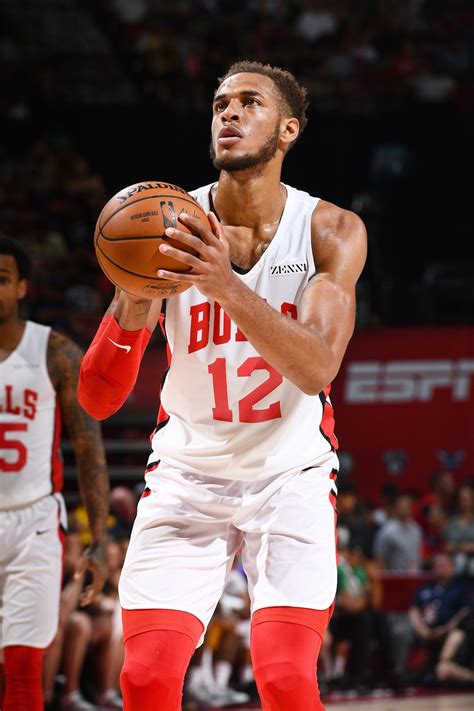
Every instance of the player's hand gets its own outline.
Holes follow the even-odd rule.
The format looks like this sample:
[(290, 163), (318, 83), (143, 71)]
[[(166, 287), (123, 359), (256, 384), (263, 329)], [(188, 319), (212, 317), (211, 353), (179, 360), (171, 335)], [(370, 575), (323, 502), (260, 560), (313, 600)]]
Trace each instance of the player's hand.
[(174, 281), (184, 281), (195, 285), (204, 296), (219, 301), (222, 296), (227, 294), (233, 281), (238, 280), (231, 267), (228, 244), (223, 234), (221, 225), (213, 212), (207, 214), (212, 229), (207, 228), (199, 219), (183, 212), (178, 218), (192, 234), (183, 231), (175, 228), (166, 228), (166, 235), (183, 243), (190, 247), (196, 252), (196, 256), (166, 244), (160, 244), (160, 251), (190, 267), (190, 272), (180, 273), (159, 269), (157, 276)]
[(74, 579), (79, 580), (84, 575), (86, 571), (90, 571), (92, 575), (92, 583), (86, 587), (81, 594), (79, 603), (82, 608), (92, 602), (100, 593), (106, 581), (108, 574), (107, 560), (105, 543), (99, 542), (95, 542), (85, 549), (80, 559), (74, 575)]

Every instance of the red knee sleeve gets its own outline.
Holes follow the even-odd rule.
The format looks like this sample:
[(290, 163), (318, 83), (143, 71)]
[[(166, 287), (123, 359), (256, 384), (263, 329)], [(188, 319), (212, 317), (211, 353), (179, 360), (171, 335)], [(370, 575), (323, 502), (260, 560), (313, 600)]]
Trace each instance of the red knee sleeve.
[(124, 706), (124, 711), (157, 711), (180, 711), (183, 685), (185, 673), (204, 628), (201, 622), (194, 616), (188, 613), (174, 610), (123, 610), (123, 622), (125, 646), (125, 657), (121, 677), (121, 684)]
[(287, 607), (273, 607), (258, 610), (252, 617), (251, 654), (255, 678), (264, 711), (323, 711), (324, 708), (320, 700), (316, 673), (317, 661), (323, 636), (332, 612), (332, 607), (324, 611)]
[(0, 709), (3, 708), (4, 696), (5, 689), (4, 672), (4, 664), (0, 662)]
[(135, 385), (142, 357), (151, 336), (150, 331), (145, 328), (135, 331), (127, 331), (122, 328), (113, 316), (105, 316), (102, 321), (94, 338), (82, 361), (81, 365), (78, 388), (78, 399), (83, 408), (95, 419), (105, 419), (115, 413), (123, 404)]
[(43, 711), (44, 706), (42, 684), (42, 665), (44, 650), (25, 646), (6, 646), (4, 652), (5, 690), (4, 703), (1, 711)]

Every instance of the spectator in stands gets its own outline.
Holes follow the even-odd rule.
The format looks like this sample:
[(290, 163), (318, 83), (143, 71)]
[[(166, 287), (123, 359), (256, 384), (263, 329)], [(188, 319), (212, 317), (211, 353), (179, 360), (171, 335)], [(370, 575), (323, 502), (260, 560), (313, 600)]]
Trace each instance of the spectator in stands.
[(429, 508), (429, 510), (426, 521), (427, 525), (427, 531), (424, 536), (423, 541), (423, 557), (424, 565), (431, 563), (433, 556), (445, 550), (445, 530), (448, 519), (446, 510), (441, 504), (433, 503)]
[(413, 501), (411, 495), (400, 493), (396, 500), (394, 518), (387, 521), (376, 534), (374, 545), (374, 553), (381, 567), (386, 570), (413, 572), (419, 570), (421, 562), (422, 530), (412, 517)]
[(388, 520), (394, 517), (396, 500), (399, 495), (399, 487), (393, 482), (383, 484), (380, 488), (380, 493), (381, 505), (373, 511), (373, 519), (376, 525), (379, 527), (383, 526)]
[[(247, 702), (252, 694), (258, 699), (251, 666), (249, 653), (250, 643), (250, 600), (247, 589), (247, 582), (237, 558), (227, 579), (223, 593), (207, 631), (203, 646), (196, 650), (187, 673), (185, 688), (185, 697), (191, 701), (222, 706)], [(236, 690), (230, 686), (230, 680), (239, 662), (241, 667), (241, 690)]]
[(432, 473), (430, 484), (430, 491), (419, 498), (414, 506), (414, 517), (424, 531), (425, 535), (430, 535), (432, 532), (431, 509), (434, 506), (442, 507), (448, 514), (453, 513), (455, 508), (455, 498), (456, 486), (452, 472), (445, 470), (440, 470)]
[(439, 681), (447, 684), (454, 682), (459, 685), (468, 686), (472, 688), (474, 685), (474, 613), (470, 612), (459, 624), (457, 628), (450, 631), (441, 650), (439, 661), (436, 667), (436, 676)]
[(466, 582), (455, 577), (453, 561), (445, 552), (435, 556), (433, 563), (433, 581), (425, 584), (418, 590), (409, 611), (409, 618), (415, 638), (419, 645), (426, 647), (430, 654), (429, 663), (429, 669), (434, 670), (443, 644), (451, 631), (456, 629), (473, 608), (474, 602), (472, 586)]
[(382, 594), (378, 566), (364, 557), (360, 548), (350, 544), (350, 532), (343, 527), (338, 526), (338, 579), (336, 607), (330, 626), (330, 631), (336, 647), (343, 641), (350, 641), (349, 672), (344, 681), (362, 692), (366, 691), (373, 679), (371, 675), (371, 659), (374, 646), (378, 647), (380, 653), (385, 681), (390, 684), (394, 684), (394, 665), (391, 633), (385, 613), (381, 608)]
[(123, 486), (112, 487), (110, 494), (110, 512), (115, 519), (114, 523), (110, 529), (110, 534), (116, 539), (129, 539), (135, 518), (137, 504), (135, 495), (133, 491), (127, 487)]
[(370, 557), (373, 546), (373, 541), (377, 528), (377, 526), (372, 517), (372, 512), (369, 504), (358, 496), (357, 489), (353, 483), (342, 481), (338, 486), (338, 522), (340, 526), (349, 530), (351, 543), (352, 547), (358, 546), (363, 552), (366, 557)]
[[(85, 583), (84, 578), (76, 579), (73, 575), (83, 549), (80, 530), (73, 517), (70, 517), (70, 530), (66, 538), (66, 553), (64, 571), (65, 581), (61, 596), (59, 631), (46, 657), (44, 680), (47, 708), (54, 708), (56, 679), (61, 668), (64, 678), (64, 683), (58, 706), (63, 711), (92, 711), (96, 709), (118, 711), (122, 708), (122, 702), (117, 693), (121, 646), (121, 628), (117, 636), (117, 614), (119, 610), (116, 582), (124, 559), (117, 545), (110, 541), (108, 547), (109, 578), (100, 597), (87, 609), (79, 608), (79, 599)], [(93, 683), (88, 690), (95, 699), (97, 706), (86, 700), (81, 683), (86, 656), (90, 657)]]
[(463, 574), (469, 577), (474, 577), (474, 490), (472, 484), (465, 484), (458, 490), (458, 509), (456, 514), (449, 519), (444, 531), (446, 546), (446, 551), (454, 555), (455, 559), (456, 574)]

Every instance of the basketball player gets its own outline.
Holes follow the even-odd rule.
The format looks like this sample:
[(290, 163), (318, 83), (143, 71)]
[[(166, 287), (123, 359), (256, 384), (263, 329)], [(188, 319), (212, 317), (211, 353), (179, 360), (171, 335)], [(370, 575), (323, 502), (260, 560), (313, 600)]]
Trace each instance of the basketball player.
[(61, 530), (65, 525), (65, 506), (60, 492), (62, 484), (62, 465), (60, 449), (61, 418), (65, 420), (75, 450), (81, 491), (88, 511), (93, 543), (84, 553), (77, 576), (87, 569), (92, 572), (92, 583), (82, 594), (81, 604), (86, 605), (100, 592), (106, 577), (106, 569), (104, 540), (108, 507), (108, 479), (103, 448), (98, 424), (85, 413), (78, 403), (76, 393), (81, 354), (80, 349), (68, 339), (45, 326), (19, 318), (19, 302), (26, 296), (30, 268), (28, 256), (19, 242), (0, 236), (0, 646), (4, 659), (0, 669), (0, 682), (5, 681), (5, 698), (0, 705), (3, 711), (41, 711), (43, 707), (41, 671), (44, 652), (55, 636), (58, 622), (62, 564)]
[[(185, 280), (193, 287), (166, 302), (166, 330), (172, 361), (162, 389), (160, 412), (146, 473), (147, 486), (139, 506), (120, 586), (125, 642), (125, 661), (121, 679), (125, 710), (174, 711), (180, 708), (181, 689), (188, 662), (208, 623), (240, 545), (252, 603), (251, 651), (256, 681), (264, 711), (314, 711), (321, 708), (315, 669), (322, 638), (331, 614), (336, 588), (336, 569), (334, 500), (337, 459), (329, 385), (336, 375), (355, 324), (355, 286), (366, 259), (366, 233), (357, 215), (281, 183), (282, 162), (305, 126), (306, 92), (287, 71), (251, 62), (232, 65), (214, 95), (211, 154), (220, 179), (191, 193), (208, 213), (212, 231), (184, 213), (179, 219), (193, 234), (182, 232), (179, 223), (165, 232), (196, 250), (194, 256), (165, 244), (160, 249), (191, 268), (187, 274), (159, 271), (158, 276), (177, 281)], [(80, 400), (93, 417), (106, 417), (118, 408), (133, 387), (144, 348), (160, 316), (160, 303), (132, 298), (119, 289), (82, 364), (79, 391)]]

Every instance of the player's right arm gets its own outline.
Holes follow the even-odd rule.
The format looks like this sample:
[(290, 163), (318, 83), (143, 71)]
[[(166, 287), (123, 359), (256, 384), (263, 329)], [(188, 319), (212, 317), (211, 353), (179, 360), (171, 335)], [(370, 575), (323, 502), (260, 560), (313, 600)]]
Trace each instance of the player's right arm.
[(160, 319), (162, 300), (147, 300), (134, 298), (117, 288), (115, 295), (81, 364), (78, 392), (79, 401), (88, 414), (97, 419), (106, 419), (120, 409), (134, 387), (137, 378), (142, 357), (152, 333)]

